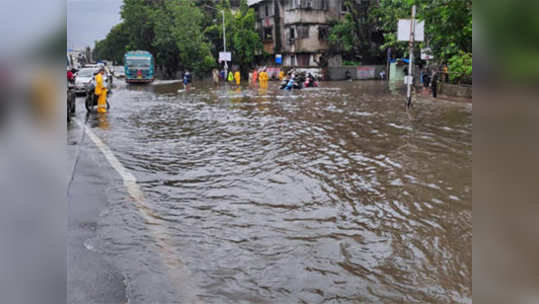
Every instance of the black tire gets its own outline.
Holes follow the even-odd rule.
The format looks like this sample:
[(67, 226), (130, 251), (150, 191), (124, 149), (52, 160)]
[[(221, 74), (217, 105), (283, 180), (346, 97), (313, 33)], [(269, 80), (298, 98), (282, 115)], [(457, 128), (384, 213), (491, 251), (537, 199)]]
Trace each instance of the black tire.
[(76, 97), (73, 93), (71, 97), (72, 98), (71, 103), (70, 112), (71, 114), (75, 114), (76, 110)]
[(93, 103), (92, 99), (93, 95), (94, 94), (88, 93), (85, 99), (85, 105), (87, 112), (91, 112), (93, 108)]
[(76, 97), (73, 91), (69, 90), (68, 89), (67, 96), (67, 112), (71, 114), (74, 114), (75, 112), (75, 105)]

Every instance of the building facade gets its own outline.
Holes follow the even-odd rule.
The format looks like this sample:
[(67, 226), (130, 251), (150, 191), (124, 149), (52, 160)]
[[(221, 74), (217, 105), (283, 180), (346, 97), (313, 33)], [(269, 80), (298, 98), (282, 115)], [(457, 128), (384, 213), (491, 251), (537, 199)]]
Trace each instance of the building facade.
[[(257, 19), (256, 28), (261, 35), (265, 51), (274, 57), (278, 54), (282, 56), (282, 65), (297, 67), (319, 67), (322, 54), (329, 49), (329, 28), (331, 24), (338, 21), (344, 14), (343, 0), (250, 0), (249, 5), (256, 10)], [(337, 55), (329, 59), (328, 66), (336, 66), (341, 64), (341, 57)]]

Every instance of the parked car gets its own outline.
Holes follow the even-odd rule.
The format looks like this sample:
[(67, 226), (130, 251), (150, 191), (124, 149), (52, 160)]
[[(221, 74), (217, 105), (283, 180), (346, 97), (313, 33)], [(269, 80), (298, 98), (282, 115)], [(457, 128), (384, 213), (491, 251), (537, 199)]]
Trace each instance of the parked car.
[[(86, 94), (88, 88), (92, 82), (95, 82), (95, 78), (94, 75), (100, 70), (97, 68), (81, 68), (76, 75), (75, 84), (73, 89), (75, 93), (80, 94)], [(108, 90), (111, 88), (111, 82), (107, 80), (109, 76), (108, 76), (106, 72), (103, 76), (103, 80)]]
[(114, 76), (117, 78), (125, 78), (125, 68), (122, 66), (114, 66), (113, 69)]
[(97, 72), (97, 68), (88, 68), (84, 67), (86, 68), (81, 68), (78, 72), (75, 77), (75, 84), (73, 90), (75, 93), (80, 94), (86, 94), (87, 87), (91, 84), (93, 78), (95, 73)]

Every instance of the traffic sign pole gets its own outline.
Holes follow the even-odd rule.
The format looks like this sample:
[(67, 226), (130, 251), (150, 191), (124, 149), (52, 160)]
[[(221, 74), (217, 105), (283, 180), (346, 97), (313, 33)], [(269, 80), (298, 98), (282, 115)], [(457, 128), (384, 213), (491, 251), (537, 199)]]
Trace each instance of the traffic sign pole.
[(412, 71), (413, 67), (413, 57), (414, 45), (415, 23), (416, 7), (414, 4), (412, 7), (412, 18), (410, 24), (411, 29), (410, 32), (409, 53), (409, 57), (408, 80), (409, 80), (407, 86), (407, 107), (410, 107), (412, 102), (411, 93), (412, 79), (413, 75)]

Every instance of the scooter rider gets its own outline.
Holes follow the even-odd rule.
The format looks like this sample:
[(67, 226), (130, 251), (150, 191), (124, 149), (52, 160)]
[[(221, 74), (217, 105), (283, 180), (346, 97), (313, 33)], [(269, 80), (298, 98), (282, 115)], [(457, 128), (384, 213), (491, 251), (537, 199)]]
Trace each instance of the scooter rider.
[(95, 77), (96, 85), (94, 91), (98, 98), (97, 111), (100, 113), (107, 113), (106, 106), (107, 90), (103, 82), (103, 76), (105, 72), (105, 71), (104, 67), (101, 67), (98, 73)]

